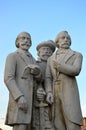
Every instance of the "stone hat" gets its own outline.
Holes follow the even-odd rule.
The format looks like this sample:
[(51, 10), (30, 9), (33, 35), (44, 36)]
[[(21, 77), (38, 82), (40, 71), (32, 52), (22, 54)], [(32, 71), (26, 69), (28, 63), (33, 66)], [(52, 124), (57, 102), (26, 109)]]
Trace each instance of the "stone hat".
[(52, 50), (54, 52), (56, 47), (54, 42), (51, 40), (46, 40), (48, 41), (44, 41), (37, 45), (39, 46), (36, 47), (37, 51), (42, 47), (47, 46), (49, 46)]

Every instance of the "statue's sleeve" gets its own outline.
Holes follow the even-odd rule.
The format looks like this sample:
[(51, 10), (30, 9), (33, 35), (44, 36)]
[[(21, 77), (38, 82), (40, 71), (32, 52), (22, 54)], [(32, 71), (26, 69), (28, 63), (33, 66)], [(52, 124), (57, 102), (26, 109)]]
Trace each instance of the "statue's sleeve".
[(52, 76), (50, 63), (50, 59), (48, 59), (46, 68), (45, 77), (45, 89), (46, 93), (51, 92), (52, 92), (52, 91), (53, 87), (52, 89), (53, 85)]
[[(37, 81), (41, 81), (42, 77), (42, 74), (40, 69), (38, 70), (40, 70), (38, 74), (34, 76)], [(32, 63), (37, 66), (37, 62), (36, 61), (34, 57), (32, 55)], [(39, 67), (37, 67), (37, 68), (38, 68)]]
[(4, 81), (11, 95), (13, 96), (14, 100), (16, 100), (21, 96), (23, 95), (19, 89), (16, 82), (15, 77), (16, 79), (15, 75), (16, 71), (16, 60), (14, 54), (9, 54), (7, 57), (5, 67), (4, 77)]
[[(70, 76), (75, 76), (79, 75), (80, 72), (82, 67), (82, 63), (83, 57), (81, 53), (75, 53), (75, 58), (73, 62), (73, 64), (63, 63), (60, 64), (58, 70), (59, 68), (59, 72), (66, 74)], [(71, 56), (69, 60), (71, 60), (72, 57)]]

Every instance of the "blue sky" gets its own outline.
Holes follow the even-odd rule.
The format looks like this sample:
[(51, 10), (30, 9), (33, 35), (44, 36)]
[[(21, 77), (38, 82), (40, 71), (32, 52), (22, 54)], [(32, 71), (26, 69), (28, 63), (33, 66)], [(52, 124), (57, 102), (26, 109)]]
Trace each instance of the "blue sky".
[(78, 51), (82, 53), (83, 57), (83, 61), (82, 70), (80, 74), (77, 78), (79, 89), (81, 104), (82, 109), (83, 113), (83, 116), (86, 116), (86, 94), (85, 81), (86, 71), (85, 67), (86, 63), (86, 13), (85, 15), (86, 9), (86, 0), (78, 1), (80, 0), (42, 0), (18, 0), (12, 1), (2, 0), (4, 1), (0, 1), (0, 50), (0, 117), (2, 118), (5, 116), (7, 107), (8, 99), (8, 91), (4, 84), (3, 80), (4, 72), (5, 61), (8, 54), (16, 50), (15, 43), (16, 36), (22, 31), (26, 31), (30, 33), (32, 38), (32, 46), (30, 50), (30, 51), (37, 60), (37, 53), (35, 47), (36, 49), (37, 44), (38, 44), (42, 41), (52, 39), (50, 40), (54, 40), (56, 36), (60, 31), (67, 30), (71, 36), (72, 42), (71, 48), (76, 51)]

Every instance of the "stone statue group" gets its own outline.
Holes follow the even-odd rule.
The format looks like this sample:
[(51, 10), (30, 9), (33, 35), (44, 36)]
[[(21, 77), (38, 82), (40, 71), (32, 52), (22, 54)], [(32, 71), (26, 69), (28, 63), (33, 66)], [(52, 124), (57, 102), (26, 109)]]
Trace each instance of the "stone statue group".
[(70, 48), (71, 44), (71, 38), (67, 31), (61, 31), (56, 37), (55, 41), (52, 40), (44, 41), (37, 45), (38, 60), (36, 61), (30, 52), (29, 53), (29, 48), (30, 48), (32, 44), (31, 35), (27, 32), (21, 32), (17, 37), (15, 41), (15, 46), (16, 44), (17, 50), (14, 52), (9, 54), (6, 59), (4, 81), (9, 91), (9, 100), (5, 124), (13, 127), (13, 130), (80, 130), (80, 126), (82, 125), (82, 116), (80, 104), (78, 88), (76, 78), (79, 74), (81, 70), (83, 57), (81, 53), (74, 51)]

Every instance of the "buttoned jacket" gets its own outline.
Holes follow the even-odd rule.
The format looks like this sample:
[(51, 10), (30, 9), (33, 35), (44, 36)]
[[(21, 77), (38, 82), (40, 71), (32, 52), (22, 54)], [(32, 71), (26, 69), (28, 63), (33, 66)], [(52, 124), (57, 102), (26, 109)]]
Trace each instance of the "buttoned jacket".
[[(56, 52), (48, 59), (46, 71), (46, 76), (45, 80), (46, 80), (45, 84), (46, 92), (52, 92), (54, 97), (54, 100), (56, 100), (55, 98), (56, 92), (57, 94), (56, 87), (60, 87), (59, 86), (58, 82), (60, 82), (61, 93), (61, 97), (62, 101), (63, 110), (67, 118), (71, 121), (77, 124), (82, 125), (82, 116), (80, 104), (79, 93), (77, 84), (76, 77), (80, 73), (82, 65), (82, 54), (78, 52), (73, 51), (70, 49), (69, 49), (63, 54), (59, 54)], [(54, 69), (53, 64), (53, 60), (54, 60), (58, 62), (58, 66), (57, 70)], [(55, 108), (55, 104), (53, 103), (54, 108), (55, 110), (59, 108)], [(54, 118), (57, 118), (55, 117), (57, 116), (53, 115)]]
[[(35, 64), (35, 60), (29, 52), (28, 55), (28, 56), (24, 53), (18, 49), (17, 51), (8, 55), (6, 60), (5, 69), (4, 80), (7, 87), (9, 91), (9, 101), (8, 106), (6, 119), (6, 123), (7, 125), (22, 124), (29, 124), (31, 121), (32, 105), (33, 89), (33, 85), (32, 86), (31, 88), (31, 84), (34, 84), (33, 83), (33, 79), (31, 82), (30, 78), (28, 82), (28, 79), (23, 79), (22, 77), (25, 67), (29, 64)], [(28, 106), (28, 111), (26, 113), (20, 109), (18, 107), (17, 101), (19, 97), (22, 97), (20, 96), (24, 96), (27, 102)]]

